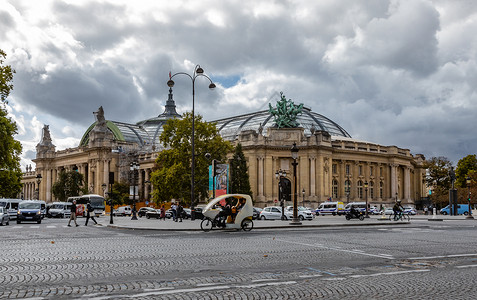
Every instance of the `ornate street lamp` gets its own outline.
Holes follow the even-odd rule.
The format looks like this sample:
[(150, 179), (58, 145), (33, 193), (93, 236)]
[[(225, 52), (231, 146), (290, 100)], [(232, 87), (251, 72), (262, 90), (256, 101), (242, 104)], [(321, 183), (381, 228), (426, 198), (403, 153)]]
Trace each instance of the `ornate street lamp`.
[(471, 202), (471, 193), (470, 189), (471, 183), (471, 178), (468, 176), (466, 179), (466, 183), (468, 187), (468, 216), (467, 214), (466, 219), (474, 219), (473, 215), (472, 217)]
[(298, 164), (297, 160), (298, 156), (298, 152), (299, 150), (296, 145), (296, 143), (294, 143), (291, 149), (291, 153), (293, 160), (292, 166), (293, 164), (294, 189), (293, 210), (293, 218), (291, 223), (289, 224), (294, 225), (302, 225), (302, 224), (298, 218), (297, 199), (297, 185), (296, 172), (296, 168)]
[(209, 89), (214, 89), (216, 86), (208, 76), (204, 74), (204, 70), (199, 66), (201, 65), (196, 65), (192, 76), (188, 74), (183, 72), (179, 72), (172, 75), (167, 83), (167, 84), (171, 89), (175, 84), (172, 78), (177, 75), (186, 75), (191, 79), (192, 83), (192, 125), (191, 148), (191, 201), (190, 199), (191, 205), (191, 220), (194, 220), (195, 194), (195, 142), (195, 97), (195, 79), (201, 76), (207, 78), (210, 82)]
[(133, 195), (133, 207), (132, 216), (131, 220), (138, 220), (137, 216), (136, 205), (136, 191), (137, 175), (139, 168), (139, 164), (136, 162), (132, 162), (130, 165), (130, 170), (132, 175)]
[(366, 200), (365, 216), (367, 218), (369, 218), (368, 211), (368, 199), (367, 195), (368, 187), (368, 182), (366, 181), (364, 182), (365, 192), (365, 202)]
[(37, 200), (40, 200), (40, 185), (42, 178), (41, 174), (37, 174), (36, 179), (37, 185), (38, 183), (37, 194)]

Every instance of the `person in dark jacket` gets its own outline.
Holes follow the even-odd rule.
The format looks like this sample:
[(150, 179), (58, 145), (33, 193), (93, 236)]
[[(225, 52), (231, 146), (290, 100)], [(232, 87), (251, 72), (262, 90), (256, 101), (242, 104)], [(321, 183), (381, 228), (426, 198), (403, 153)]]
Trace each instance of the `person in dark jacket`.
[[(94, 217), (94, 209), (91, 205), (89, 202), (87, 205), (87, 215), (85, 225), (86, 227), (90, 218), (91, 218), (92, 222), (93, 220), (96, 226), (98, 224)], [(92, 213), (92, 215), (89, 214)]]
[(70, 208), (71, 212), (71, 215), (67, 226), (70, 227), (72, 226), (70, 224), (72, 220), (73, 220), (76, 226), (79, 226), (76, 221), (76, 208), (77, 210), (76, 200), (73, 200), (73, 202)]
[(176, 217), (175, 222), (178, 222), (179, 219), (181, 220), (179, 222), (182, 222), (183, 216), (183, 206), (179, 203), (176, 208)]

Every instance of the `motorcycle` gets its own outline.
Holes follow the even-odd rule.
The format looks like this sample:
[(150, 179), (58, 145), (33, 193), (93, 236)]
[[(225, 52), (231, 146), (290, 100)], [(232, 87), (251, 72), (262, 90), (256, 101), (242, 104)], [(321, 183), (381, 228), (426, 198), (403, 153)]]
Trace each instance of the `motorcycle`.
[(346, 220), (354, 219), (355, 218), (360, 220), (363, 221), (365, 217), (364, 214), (364, 212), (357, 210), (355, 210), (351, 211), (351, 210), (347, 212), (345, 216)]

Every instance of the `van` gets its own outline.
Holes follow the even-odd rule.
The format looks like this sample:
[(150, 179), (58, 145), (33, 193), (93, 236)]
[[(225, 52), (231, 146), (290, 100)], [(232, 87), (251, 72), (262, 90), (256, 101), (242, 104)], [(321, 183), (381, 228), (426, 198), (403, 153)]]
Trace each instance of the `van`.
[(333, 215), (341, 215), (345, 213), (344, 210), (345, 208), (343, 202), (324, 202), (319, 205), (319, 207), (315, 210), (315, 214), (318, 215), (332, 214)]
[(118, 216), (131, 216), (132, 214), (132, 210), (130, 206), (120, 206), (122, 207), (117, 207), (119, 208), (113, 211), (113, 215)]
[(345, 207), (344, 212), (346, 213), (350, 211), (351, 206), (352, 206), (356, 209), (362, 212), (365, 212), (366, 210), (366, 202), (349, 202)]
[(10, 220), (15, 220), (17, 217), (18, 204), (22, 201), (24, 200), (20, 199), (0, 199), (0, 206), (4, 207), (4, 210), (9, 214)]
[(21, 202), (20, 202), (18, 206), (17, 217), (16, 221), (18, 225), (22, 222), (27, 221), (31, 221), (36, 222), (40, 224), (42, 220), (42, 201), (46, 212), (46, 204), (44, 204), (44, 201), (29, 200), (25, 200)]
[(50, 204), (49, 205), (48, 217), (55, 218), (69, 218), (71, 215), (71, 207), (72, 203), (66, 202), (54, 202)]
[[(457, 213), (458, 215), (462, 215), (462, 214), (467, 216), (468, 215), (469, 205), (467, 204), (457, 204)], [(445, 215), (449, 215), (450, 213), (450, 209), (448, 204), (447, 206), (443, 208), (440, 210), (440, 214)]]

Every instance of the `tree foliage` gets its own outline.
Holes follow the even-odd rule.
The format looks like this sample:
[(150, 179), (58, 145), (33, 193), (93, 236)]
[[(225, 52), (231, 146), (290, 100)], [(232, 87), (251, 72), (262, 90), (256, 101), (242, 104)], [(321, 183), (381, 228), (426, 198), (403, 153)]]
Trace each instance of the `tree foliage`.
[(77, 196), (85, 192), (85, 188), (83, 184), (84, 179), (83, 174), (76, 171), (66, 171), (62, 170), (58, 176), (58, 180), (53, 184), (52, 188), (52, 192), (55, 197), (56, 198), (61, 201), (67, 201), (68, 197)]
[[(154, 187), (153, 194), (154, 202), (158, 204), (163, 202), (167, 202), (173, 199), (180, 199), (186, 203), (190, 203), (191, 177), (191, 147), (192, 125), (192, 113), (186, 113), (182, 119), (169, 119), (163, 127), (163, 131), (159, 139), (166, 149), (160, 152), (156, 160), (157, 169), (151, 175), (151, 181)], [(195, 192), (195, 199), (203, 199), (207, 198), (208, 183), (208, 168), (209, 162), (205, 155), (206, 153), (210, 153), (211, 157), (219, 161), (225, 160), (227, 153), (233, 150), (230, 143), (223, 140), (218, 131), (215, 124), (203, 121), (201, 116), (195, 116)]]
[(449, 199), (449, 190), (451, 187), (451, 181), (449, 175), (452, 165), (448, 158), (444, 157), (433, 157), (426, 161), (425, 165), (427, 169), (426, 182), (427, 187), (432, 190), (431, 199), (434, 203), (440, 206), (445, 206)]
[(235, 147), (235, 151), (232, 159), (230, 162), (230, 168), (231, 180), (230, 189), (232, 193), (246, 194), (252, 196), (250, 181), (248, 172), (247, 163), (240, 143)]
[(461, 188), (467, 187), (466, 182), (466, 178), (472, 174), (472, 173), (477, 171), (477, 158), (475, 154), (473, 155), (468, 155), (458, 161), (456, 171), (455, 170), (456, 176), (456, 185), (459, 187), (463, 187)]
[(0, 106), (0, 197), (15, 197), (21, 192), (22, 186), (21, 182), (22, 174), (20, 167), (20, 156), (22, 149), (20, 142), (14, 139), (14, 135), (17, 134), (18, 129), (16, 123), (8, 117), (8, 113), (5, 106), (7, 98), (13, 88), (12, 82), (15, 71), (8, 65), (4, 66), (3, 63), (6, 55), (0, 48), (0, 97), (1, 101)]

